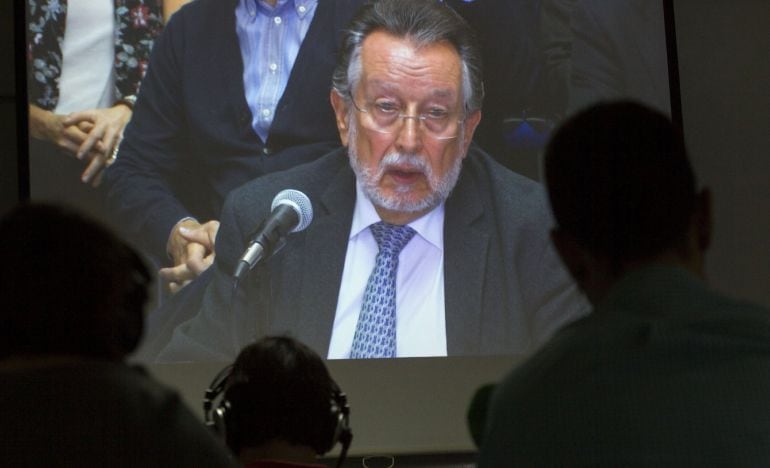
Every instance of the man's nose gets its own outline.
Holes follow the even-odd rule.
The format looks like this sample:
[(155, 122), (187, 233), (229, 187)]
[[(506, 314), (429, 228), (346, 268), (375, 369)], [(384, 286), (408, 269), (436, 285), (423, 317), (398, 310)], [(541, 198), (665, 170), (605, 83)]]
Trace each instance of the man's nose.
[(418, 116), (401, 115), (402, 124), (398, 132), (396, 142), (397, 147), (401, 151), (414, 153), (422, 147), (422, 133), (421, 122)]

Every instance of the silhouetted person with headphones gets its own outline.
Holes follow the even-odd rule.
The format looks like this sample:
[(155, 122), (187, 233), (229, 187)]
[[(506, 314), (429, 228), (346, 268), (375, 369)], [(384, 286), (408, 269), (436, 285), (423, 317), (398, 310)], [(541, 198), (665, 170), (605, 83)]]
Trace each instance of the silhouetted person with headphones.
[(4, 405), (0, 422), (0, 465), (10, 466), (211, 467), (234, 466), (226, 449), (183, 404), (176, 393), (160, 385), (140, 369), (128, 366), (123, 359), (137, 347), (142, 334), (149, 273), (135, 252), (106, 229), (72, 211), (48, 205), (20, 205), (0, 221), (0, 400)]
[(289, 337), (265, 337), (242, 350), (233, 364), (219, 373), (206, 391), (204, 405), (206, 423), (222, 436), (231, 450), (247, 468), (300, 467), (318, 467), (316, 458), (328, 452), (339, 442), (342, 446), (337, 466), (341, 466), (352, 439), (352, 433), (349, 426), (349, 410), (345, 396), (331, 377), (321, 358), (307, 346)]
[(711, 235), (711, 199), (708, 189), (698, 190), (682, 137), (666, 116), (637, 103), (606, 103), (587, 109), (565, 123), (552, 137), (545, 154), (546, 183), (556, 224), (551, 237), (564, 264), (594, 306), (591, 314), (561, 329), (544, 347), (502, 381), (493, 394), (479, 467), (521, 466), (766, 466), (770, 460), (770, 310), (726, 297), (706, 284), (704, 262)]

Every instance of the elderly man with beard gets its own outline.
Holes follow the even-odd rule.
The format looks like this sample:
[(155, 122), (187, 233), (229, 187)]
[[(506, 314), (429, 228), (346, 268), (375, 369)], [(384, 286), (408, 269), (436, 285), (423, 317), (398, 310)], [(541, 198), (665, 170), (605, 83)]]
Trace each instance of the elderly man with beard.
[[(215, 271), (197, 315), (177, 328), (158, 360), (231, 360), (243, 346), (266, 334), (288, 333), (330, 359), (345, 358), (464, 355), (526, 353), (541, 343), (564, 323), (581, 315), (586, 307), (549, 245), (548, 232), (551, 222), (540, 185), (508, 170), (469, 143), (480, 119), (483, 90), (479, 53), (468, 25), (449, 7), (433, 0), (384, 0), (363, 6), (348, 28), (334, 75), (331, 101), (344, 147), (309, 164), (259, 178), (231, 193), (223, 209)], [(311, 201), (315, 218), (306, 230), (288, 236), (286, 246), (247, 275), (234, 290), (232, 274), (254, 228), (271, 212), (265, 201), (287, 187), (305, 192)]]

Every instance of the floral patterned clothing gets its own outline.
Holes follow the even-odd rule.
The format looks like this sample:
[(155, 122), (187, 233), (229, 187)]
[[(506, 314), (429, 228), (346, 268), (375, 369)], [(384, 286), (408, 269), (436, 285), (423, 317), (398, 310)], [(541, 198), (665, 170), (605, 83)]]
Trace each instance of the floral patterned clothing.
[[(62, 57), (61, 46), (65, 32), (67, 0), (27, 0), (27, 15), (28, 91), (30, 102), (50, 111), (56, 107), (59, 97), (59, 82), (62, 66)], [(154, 40), (163, 29), (162, 0), (114, 0), (115, 28), (114, 34), (115, 56), (114, 60), (115, 76), (115, 96), (117, 101), (125, 96), (134, 95), (138, 92), (140, 82), (146, 71), (150, 53)]]

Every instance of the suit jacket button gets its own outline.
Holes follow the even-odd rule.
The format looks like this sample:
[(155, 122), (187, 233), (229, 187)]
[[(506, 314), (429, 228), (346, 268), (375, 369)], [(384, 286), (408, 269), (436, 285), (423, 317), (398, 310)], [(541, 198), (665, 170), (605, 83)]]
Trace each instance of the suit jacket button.
[(270, 155), (272, 152), (272, 150), (268, 147), (263, 147), (262, 152), (265, 155)]

